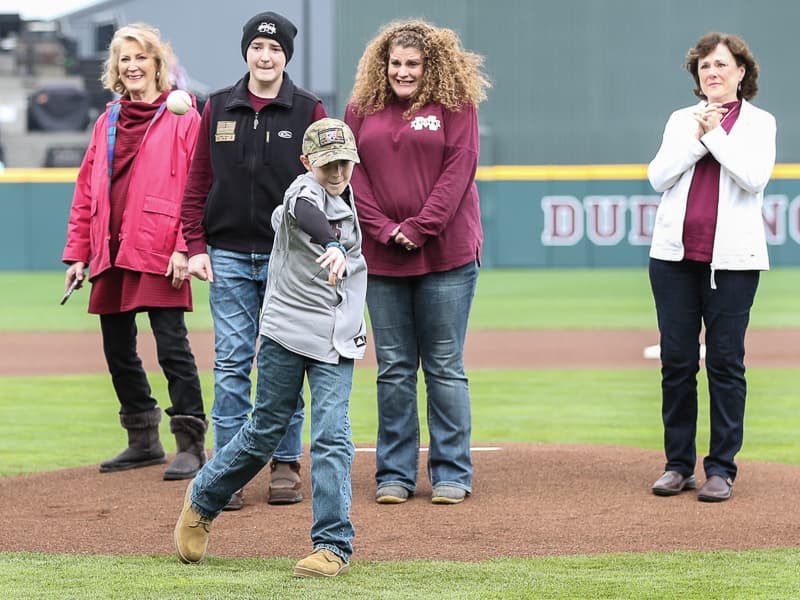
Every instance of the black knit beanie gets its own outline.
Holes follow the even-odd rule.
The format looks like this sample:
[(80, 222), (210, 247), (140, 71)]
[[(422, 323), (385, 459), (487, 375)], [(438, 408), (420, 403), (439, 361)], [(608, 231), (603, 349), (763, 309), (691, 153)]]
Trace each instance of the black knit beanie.
[(247, 50), (252, 40), (258, 37), (264, 37), (277, 41), (283, 49), (287, 64), (293, 55), (294, 39), (297, 33), (297, 29), (293, 23), (281, 15), (273, 12), (263, 12), (254, 16), (247, 21), (243, 27), (243, 33), (241, 41), (242, 56), (246, 61)]

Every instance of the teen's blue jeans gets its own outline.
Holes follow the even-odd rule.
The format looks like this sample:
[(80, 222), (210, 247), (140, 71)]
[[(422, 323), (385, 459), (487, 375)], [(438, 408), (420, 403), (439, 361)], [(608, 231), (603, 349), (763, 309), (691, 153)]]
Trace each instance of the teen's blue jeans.
[(258, 372), (255, 405), (252, 416), (227, 445), (220, 450), (198, 473), (193, 486), (192, 501), (196, 511), (208, 518), (216, 518), (235, 491), (245, 486), (263, 467), (286, 432), (296, 408), (296, 400), (307, 373), (311, 394), (311, 474), (313, 519), (311, 534), (314, 549), (328, 549), (348, 561), (352, 553), (353, 525), (349, 517), (352, 498), (351, 485), (351, 472), (354, 450), (348, 413), (354, 360), (341, 358), (338, 365), (322, 363), (291, 352), (270, 339), (262, 337), (258, 357)]
[[(265, 291), (268, 270), (269, 254), (250, 254), (210, 248), (209, 252), (215, 281), (209, 285), (209, 298), (215, 336), (214, 393), (211, 415), (214, 431), (214, 454), (228, 443), (245, 423), (253, 409), (251, 398), (251, 371), (259, 335), (259, 319)], [(296, 409), (286, 436), (275, 450), (274, 460), (285, 462), (298, 461), (302, 456), (303, 400), (301, 395), (297, 398)]]
[(376, 456), (376, 486), (398, 485), (415, 492), (419, 458), (420, 432), (417, 398), (417, 373), (421, 363), (427, 392), (427, 418), (430, 438), (427, 468), (432, 485), (450, 485), (472, 492), (472, 466), (470, 450), (471, 424), (470, 396), (463, 358), (468, 319), (478, 274), (477, 262), (450, 270), (411, 277), (368, 276), (367, 302), (378, 363), (377, 392), (379, 421)]
[(713, 275), (717, 289), (711, 287), (711, 273), (709, 264), (688, 260), (673, 262), (651, 259), (649, 265), (650, 280), (656, 307), (660, 337), (662, 369), (662, 418), (664, 426), (664, 443), (667, 462), (665, 468), (689, 477), (694, 471), (696, 459), (696, 439), (698, 407), (697, 374), (699, 370), (699, 336), (704, 323), (706, 351), (705, 362), (710, 402), (710, 434), (709, 453), (704, 459), (704, 468), (707, 478), (714, 475), (734, 480), (738, 471), (733, 458), (742, 447), (746, 396), (745, 363), (745, 334), (760, 275), (758, 271), (716, 270)]

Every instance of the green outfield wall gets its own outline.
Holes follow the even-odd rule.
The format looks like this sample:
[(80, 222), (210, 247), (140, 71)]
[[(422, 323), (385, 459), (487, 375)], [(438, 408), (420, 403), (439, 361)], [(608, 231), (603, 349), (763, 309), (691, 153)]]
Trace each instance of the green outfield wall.
[[(654, 192), (646, 178), (646, 165), (615, 165), (492, 166), (479, 168), (477, 180), (480, 192), (485, 241), (484, 264), (488, 267), (602, 267), (646, 265), (656, 209), (660, 196)], [(800, 164), (777, 164), (765, 193), (763, 216), (771, 263), (776, 266), (800, 265)]]
[[(483, 256), (484, 266), (532, 268), (646, 266), (655, 211), (659, 200), (647, 181), (645, 165), (594, 165), (490, 166), (480, 167), (476, 178), (480, 193), (485, 242)], [(76, 173), (75, 169), (8, 169), (0, 177), (0, 201), (3, 217), (0, 223), (0, 248), (5, 259), (0, 270), (45, 270), (62, 268), (60, 258), (65, 239), (66, 226)], [(800, 164), (777, 165), (766, 191), (763, 214), (771, 261), (774, 266), (795, 266), (800, 264)]]
[(3, 216), (0, 220), (0, 256), (4, 257), (0, 270), (42, 270), (63, 268), (60, 259), (65, 241), (66, 227), (77, 171), (73, 169), (7, 169), (0, 176), (0, 210)]

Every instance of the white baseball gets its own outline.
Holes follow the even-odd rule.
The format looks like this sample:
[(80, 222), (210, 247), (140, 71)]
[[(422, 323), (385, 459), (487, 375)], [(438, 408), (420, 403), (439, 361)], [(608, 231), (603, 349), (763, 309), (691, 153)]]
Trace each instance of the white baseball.
[(182, 115), (189, 111), (192, 107), (192, 103), (190, 95), (186, 91), (177, 89), (170, 92), (167, 98), (166, 104), (169, 111), (176, 115)]

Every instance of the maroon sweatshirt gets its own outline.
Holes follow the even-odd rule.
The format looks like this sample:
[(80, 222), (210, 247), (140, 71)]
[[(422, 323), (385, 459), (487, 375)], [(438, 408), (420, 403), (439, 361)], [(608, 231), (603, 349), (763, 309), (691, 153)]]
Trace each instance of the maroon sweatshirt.
[[(371, 275), (411, 276), (454, 269), (480, 258), (483, 237), (477, 188), (474, 182), (479, 152), (479, 132), (476, 106), (466, 105), (458, 112), (452, 112), (437, 104), (426, 105), (408, 121), (401, 116), (408, 106), (404, 101), (388, 104), (381, 112), (363, 117), (355, 116), (351, 106), (346, 107), (345, 120), (354, 132), (361, 161), (355, 168), (352, 181), (360, 222), (364, 236), (362, 249)], [(401, 232), (420, 248), (410, 251), (392, 241), (390, 233), (399, 225)]]

